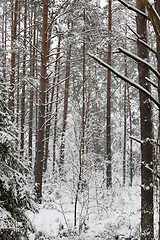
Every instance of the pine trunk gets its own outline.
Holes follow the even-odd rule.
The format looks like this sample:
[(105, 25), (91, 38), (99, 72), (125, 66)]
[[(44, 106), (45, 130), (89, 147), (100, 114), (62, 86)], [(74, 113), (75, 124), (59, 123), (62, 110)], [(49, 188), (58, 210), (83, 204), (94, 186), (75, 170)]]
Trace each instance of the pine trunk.
[[(34, 90), (32, 86), (31, 85), (30, 94), (30, 101), (29, 118), (29, 158), (32, 163), (32, 150), (33, 134), (33, 106), (34, 94)], [(31, 78), (34, 79), (35, 75), (35, 48), (34, 48), (31, 46), (30, 50), (31, 54), (30, 56), (31, 60), (30, 71)], [(34, 27), (34, 31), (30, 30), (30, 37), (32, 40), (32, 33), (33, 35), (33, 46), (35, 46), (36, 40), (36, 28)], [(36, 21), (36, 10), (35, 8), (34, 15), (34, 25), (35, 27)], [(29, 24), (32, 24), (32, 14), (31, 17), (31, 23)]]
[(43, 14), (42, 33), (42, 53), (41, 72), (40, 85), (39, 104), (39, 112), (38, 129), (37, 148), (36, 156), (35, 169), (35, 186), (36, 200), (39, 204), (40, 203), (42, 202), (42, 169), (44, 158), (44, 134), (45, 114), (45, 97), (46, 87), (47, 71), (46, 67), (48, 50), (47, 47), (47, 34), (48, 16), (48, 0), (47, 0), (43, 2)]
[(126, 121), (127, 117), (126, 104), (126, 83), (124, 83), (124, 132), (123, 147), (123, 186), (125, 186), (126, 180), (126, 134), (127, 134), (126, 130), (127, 126), (125, 125), (127, 125)]
[(53, 144), (53, 174), (55, 171), (56, 155), (55, 153), (56, 147), (57, 130), (57, 126), (58, 118), (57, 119), (58, 113), (58, 107), (59, 91), (59, 86), (60, 70), (60, 43), (61, 39), (59, 35), (58, 45), (57, 54), (57, 68), (55, 65), (55, 73), (57, 73), (57, 85), (56, 100), (55, 114), (54, 129)]
[[(153, 146), (150, 139), (153, 139), (152, 116), (152, 109), (151, 102), (148, 98), (144, 93), (140, 92), (140, 107), (141, 129), (141, 138), (143, 142), (141, 146), (141, 162), (142, 160), (141, 169), (141, 240), (153, 240), (154, 238), (153, 211), (154, 213), (153, 204), (153, 179), (152, 172), (145, 167), (148, 166), (153, 169)], [(137, 15), (137, 32), (143, 41), (147, 42), (146, 18), (141, 15)], [(146, 89), (150, 92), (150, 87), (149, 83), (144, 78), (149, 76), (149, 71), (147, 67), (140, 63), (138, 65), (139, 79), (139, 83)], [(148, 59), (148, 50), (144, 45), (137, 41), (137, 46), (138, 56), (144, 59)], [(145, 12), (145, 6), (142, 1), (136, 0), (136, 7), (141, 11)]]
[[(160, 43), (157, 39), (157, 64), (158, 72), (160, 72)], [(160, 4), (159, 0), (155, 0), (155, 7), (158, 14), (160, 15)], [(160, 103), (160, 81), (158, 81), (158, 97)], [(159, 240), (160, 238), (160, 200), (159, 202)], [(159, 111), (159, 133), (160, 131), (160, 109)], [(158, 166), (158, 174), (160, 174), (160, 166)], [(158, 136), (158, 141), (160, 141), (160, 136)], [(160, 181), (159, 183), (159, 193), (160, 191)], [(159, 148), (159, 152), (160, 154), (160, 150)]]
[[(11, 19), (12, 23), (11, 32), (11, 67), (10, 84), (10, 89), (9, 98), (8, 107), (10, 111), (12, 119), (13, 122), (14, 120), (14, 94), (15, 76), (15, 56), (16, 56), (14, 48), (14, 44), (16, 39), (17, 21), (18, 2), (18, 0), (15, 1), (15, 7), (13, 1), (14, 0), (12, 0), (11, 5), (12, 3), (12, 8)], [(13, 13), (14, 11), (14, 15)]]
[(65, 142), (65, 137), (66, 127), (67, 119), (68, 105), (68, 101), (69, 87), (70, 73), (70, 69), (71, 53), (71, 45), (70, 45), (68, 50), (67, 53), (66, 70), (66, 76), (65, 85), (64, 98), (64, 102), (63, 119), (63, 123), (61, 139), (60, 154), (60, 158), (59, 167), (60, 175), (63, 175), (64, 159)]
[[(23, 71), (22, 88), (21, 105), (21, 155), (23, 155), (24, 151), (24, 132), (25, 116), (25, 83), (26, 67), (26, 54), (24, 51), (23, 55)], [(24, 37), (23, 46), (25, 50), (24, 50), (25, 52), (26, 48), (26, 35), (27, 19), (27, 0), (25, 0), (25, 4), (24, 17)]]
[[(107, 151), (107, 167), (106, 171), (107, 181), (107, 188), (112, 186), (112, 177), (111, 160), (111, 73), (108, 69), (107, 80), (107, 140), (106, 138), (107, 147), (106, 145)], [(112, 2), (113, 1), (109, 0), (108, 17), (108, 31), (110, 36), (112, 30), (111, 28), (112, 24), (112, 17), (111, 6)], [(108, 47), (108, 64), (111, 65), (111, 43), (109, 40)]]

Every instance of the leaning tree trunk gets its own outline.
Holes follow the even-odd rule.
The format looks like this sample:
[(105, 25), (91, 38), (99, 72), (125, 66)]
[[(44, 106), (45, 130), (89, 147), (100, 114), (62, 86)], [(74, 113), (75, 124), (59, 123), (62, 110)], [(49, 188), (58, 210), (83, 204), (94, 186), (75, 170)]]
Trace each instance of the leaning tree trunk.
[[(147, 170), (147, 166), (153, 168), (153, 146), (150, 139), (153, 139), (152, 116), (152, 109), (151, 102), (148, 98), (146, 94), (140, 92), (140, 107), (141, 129), (141, 137), (142, 141), (141, 150), (141, 162), (142, 160), (141, 169), (141, 240), (153, 240), (154, 238), (153, 212), (154, 211), (153, 206), (153, 178), (152, 173), (148, 168)], [(139, 78), (139, 84), (149, 91), (150, 91), (150, 87), (149, 83), (144, 78), (149, 76), (149, 68), (140, 63), (139, 62), (138, 66)], [(147, 42), (146, 19), (141, 15), (137, 15), (137, 32), (143, 41)], [(144, 45), (137, 41), (138, 56), (144, 59), (148, 59), (148, 50)], [(136, 0), (136, 7), (141, 11), (145, 12), (145, 6), (142, 1)]]
[(44, 158), (44, 134), (45, 114), (45, 97), (46, 87), (47, 71), (46, 67), (47, 59), (47, 55), (48, 51), (47, 46), (47, 33), (48, 13), (48, 0), (44, 1), (43, 2), (43, 14), (42, 33), (42, 53), (41, 72), (40, 85), (39, 104), (39, 115), (38, 128), (37, 147), (36, 157), (35, 166), (35, 185), (36, 201), (41, 204), (42, 198), (42, 169)]

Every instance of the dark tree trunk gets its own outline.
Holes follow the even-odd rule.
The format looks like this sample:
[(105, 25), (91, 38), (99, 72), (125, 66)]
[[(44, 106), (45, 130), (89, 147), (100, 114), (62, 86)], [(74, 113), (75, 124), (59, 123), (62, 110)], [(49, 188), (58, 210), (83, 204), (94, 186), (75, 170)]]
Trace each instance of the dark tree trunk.
[[(86, 39), (85, 41), (85, 34), (83, 37), (83, 97), (82, 102), (83, 100), (82, 109), (82, 137), (81, 144), (82, 158), (80, 159), (83, 159), (84, 151), (84, 145), (85, 129), (85, 77), (86, 79), (85, 75), (86, 73), (85, 70), (86, 72), (85, 65), (86, 60), (85, 57), (85, 50), (86, 52), (85, 47), (86, 49), (85, 43)], [(85, 10), (84, 8), (83, 17), (85, 23)], [(85, 33), (85, 29), (84, 27), (84, 31)]]
[(70, 73), (70, 69), (71, 53), (71, 43), (67, 52), (66, 70), (66, 78), (65, 83), (64, 100), (64, 104), (63, 117), (63, 121), (62, 132), (61, 139), (60, 154), (60, 158), (59, 167), (60, 175), (63, 175), (64, 159), (65, 142), (65, 138), (66, 126), (67, 120), (68, 104), (69, 88)]
[(128, 107), (129, 115), (129, 119), (130, 131), (129, 129), (130, 137), (130, 155), (129, 160), (130, 158), (129, 163), (129, 172), (130, 180), (129, 185), (132, 186), (133, 178), (133, 152), (132, 147), (133, 149), (132, 144), (133, 146), (132, 141), (132, 140), (131, 136), (133, 135), (132, 124), (131, 108), (130, 97), (129, 91), (129, 87), (127, 83), (128, 97)]
[[(32, 86), (31, 85), (30, 94), (30, 102), (29, 119), (29, 158), (32, 163), (32, 150), (33, 134), (33, 106), (34, 94), (34, 90)], [(35, 48), (32, 48), (32, 45), (30, 50), (32, 54), (31, 54), (30, 58), (34, 60), (31, 60), (30, 73), (31, 76), (34, 80), (35, 74)], [(30, 36), (32, 40), (32, 33), (33, 35), (33, 46), (35, 46), (36, 42), (36, 29), (35, 26), (33, 31), (30, 31), (31, 36)], [(34, 18), (34, 27), (36, 23), (36, 7), (35, 5)], [(31, 23), (29, 24), (32, 24), (32, 19), (31, 17)]]
[[(14, 43), (16, 39), (17, 21), (18, 2), (18, 0), (15, 1), (15, 7), (12, 0), (11, 5), (12, 3), (12, 8), (11, 19), (12, 23), (11, 32), (11, 67), (10, 84), (10, 88), (9, 99), (8, 106), (11, 114), (12, 120), (13, 122), (14, 120), (14, 94), (15, 76), (15, 56), (16, 56), (14, 48)], [(13, 13), (14, 11), (14, 15)]]
[(42, 200), (42, 169), (44, 158), (44, 134), (45, 114), (45, 97), (46, 87), (47, 71), (46, 67), (48, 50), (47, 47), (47, 31), (48, 19), (48, 0), (44, 1), (43, 2), (43, 14), (42, 33), (42, 53), (41, 72), (40, 85), (39, 104), (39, 113), (38, 130), (37, 149), (36, 155), (35, 168), (35, 186), (36, 200), (39, 204)]
[(24, 151), (24, 132), (25, 116), (25, 83), (26, 67), (26, 55), (25, 51), (26, 49), (26, 35), (27, 19), (27, 0), (25, 0), (25, 4), (24, 17), (24, 39), (23, 44), (24, 44), (23, 48), (24, 46), (23, 61), (23, 73), (22, 88), (21, 105), (21, 155), (23, 155)]
[[(141, 186), (142, 184), (141, 191), (141, 240), (153, 240), (154, 238), (153, 211), (154, 213), (153, 204), (153, 179), (152, 172), (145, 167), (148, 166), (153, 169), (153, 146), (150, 140), (153, 139), (152, 118), (152, 109), (151, 102), (148, 98), (144, 93), (140, 92), (140, 107), (141, 129), (141, 138), (143, 142), (141, 146), (141, 156), (142, 160), (141, 171)], [(139, 83), (146, 89), (150, 92), (150, 87), (149, 83), (144, 78), (149, 76), (149, 71), (147, 67), (140, 63), (138, 64), (139, 78)], [(146, 20), (142, 15), (137, 15), (137, 32), (141, 37), (143, 41), (147, 42)], [(144, 45), (137, 41), (138, 56), (144, 59), (148, 59), (148, 50)], [(136, 0), (136, 7), (141, 11), (145, 12), (145, 6), (142, 1)]]
[[(45, 141), (45, 149), (44, 147), (45, 152), (43, 166), (43, 171), (46, 172), (47, 168), (47, 162), (49, 150), (49, 146), (50, 130), (52, 109), (52, 106), (51, 109), (50, 111), (49, 105), (51, 106), (53, 105), (52, 100), (51, 101), (50, 105), (49, 102), (49, 91), (47, 91), (46, 96), (46, 120), (45, 118), (46, 122)], [(48, 35), (48, 47), (47, 45), (48, 49), (48, 56), (49, 56), (50, 50), (51, 41), (52, 27), (50, 27)], [(49, 20), (51, 23), (53, 19), (53, 11)], [(50, 88), (49, 87), (49, 79), (47, 80), (46, 89)], [(47, 62), (49, 62), (49, 57), (47, 58)], [(54, 93), (54, 84), (52, 89), (53, 91)]]
[[(111, 187), (112, 185), (112, 177), (111, 160), (111, 73), (108, 69), (107, 80), (107, 138), (106, 140), (107, 144), (106, 148), (107, 158), (107, 167), (106, 171), (107, 181), (107, 187)], [(108, 17), (108, 26), (109, 36), (111, 33), (112, 19), (112, 15), (111, 8), (112, 2), (113, 1), (109, 0)], [(111, 65), (111, 43), (109, 40), (108, 47), (108, 64)]]
[[(160, 43), (157, 39), (157, 64), (158, 72), (160, 72)], [(160, 17), (160, 4), (159, 0), (155, 0), (155, 6), (156, 10)], [(158, 97), (160, 103), (160, 80), (158, 80)], [(159, 204), (159, 240), (160, 238), (160, 202)], [(160, 127), (160, 109), (159, 111), (159, 129)], [(160, 181), (159, 183), (159, 192), (160, 190)], [(160, 140), (160, 136), (158, 136), (159, 139), (157, 140)], [(160, 154), (160, 149), (159, 151), (159, 156)], [(160, 128), (159, 131), (160, 133)]]
[(126, 121), (127, 117), (126, 102), (126, 83), (124, 83), (124, 132), (123, 147), (123, 186), (125, 186), (126, 180), (126, 137), (127, 133), (126, 128), (127, 128), (126, 124), (127, 125)]

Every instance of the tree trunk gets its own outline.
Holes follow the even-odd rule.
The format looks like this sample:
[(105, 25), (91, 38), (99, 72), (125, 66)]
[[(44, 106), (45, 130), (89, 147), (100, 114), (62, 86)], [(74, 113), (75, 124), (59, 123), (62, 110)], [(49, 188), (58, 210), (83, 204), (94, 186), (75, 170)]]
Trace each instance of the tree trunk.
[(5, 82), (6, 78), (6, 40), (7, 40), (6, 38), (7, 34), (6, 36), (7, 32), (7, 24), (6, 26), (7, 22), (6, 15), (7, 9), (7, 5), (4, 1), (3, 8), (3, 12), (2, 27), (2, 51), (3, 51), (2, 55), (3, 71), (3, 77)]
[[(130, 137), (130, 155), (129, 160), (130, 158), (129, 165), (129, 174), (130, 180), (129, 185), (132, 186), (133, 178), (133, 157), (132, 144), (133, 146), (132, 142), (132, 138)], [(128, 104), (129, 118), (130, 132), (129, 130), (130, 136), (132, 136), (133, 132), (132, 127), (132, 122), (131, 109), (130, 96), (129, 91), (129, 87), (127, 83), (128, 97)]]
[[(11, 19), (12, 23), (11, 32), (11, 67), (10, 84), (10, 89), (9, 98), (8, 107), (10, 111), (11, 115), (11, 118), (13, 122), (14, 120), (14, 93), (15, 75), (15, 56), (16, 56), (14, 48), (14, 43), (16, 39), (17, 20), (18, 2), (18, 0), (15, 1), (15, 7), (12, 0), (11, 5), (12, 3), (12, 8)], [(14, 11), (14, 15), (13, 13)]]
[[(18, 63), (17, 61), (17, 97), (16, 95), (17, 100), (16, 117), (16, 122), (18, 130), (19, 128), (19, 123), (20, 115), (19, 117), (20, 104), (19, 99), (20, 101), (19, 95), (20, 97), (20, 91), (19, 93), (20, 85), (19, 87), (20, 83), (20, 50), (18, 50), (18, 54), (17, 59)], [(20, 26), (21, 24), (20, 19), (20, 15), (19, 13), (19, 17), (18, 22), (19, 20), (18, 27), (18, 32), (20, 33), (21, 26)], [(18, 41), (20, 41), (20, 35), (19, 33)]]
[(39, 204), (40, 203), (42, 202), (42, 169), (44, 158), (44, 134), (45, 114), (45, 97), (46, 87), (47, 71), (46, 67), (48, 50), (47, 47), (47, 34), (48, 16), (48, 0), (44, 1), (43, 2), (43, 14), (42, 33), (42, 53), (41, 72), (40, 85), (39, 104), (39, 113), (38, 130), (37, 149), (36, 155), (35, 168), (35, 186), (36, 200)]
[(126, 129), (126, 123), (127, 125), (126, 121), (127, 117), (126, 104), (126, 83), (124, 83), (124, 132), (123, 147), (123, 186), (125, 186), (126, 180), (126, 132), (127, 134)]
[[(84, 32), (83, 41), (83, 97), (82, 102), (83, 100), (82, 107), (82, 133), (81, 148), (82, 154), (81, 158), (83, 161), (84, 149), (84, 145), (85, 129), (85, 79), (86, 81), (85, 77), (86, 79), (85, 74), (86, 74), (85, 71), (86, 70), (85, 67), (85, 50), (86, 52), (85, 47), (86, 49), (85, 42), (85, 34)], [(85, 10), (84, 8), (83, 14), (84, 24), (85, 22)], [(85, 29), (84, 27), (84, 31), (85, 33)]]
[[(160, 72), (160, 43), (157, 38), (157, 64), (158, 72)], [(155, 0), (155, 7), (158, 14), (160, 15), (160, 4), (158, 0)], [(160, 103), (160, 82), (158, 79), (158, 97)], [(160, 200), (159, 202), (159, 240), (160, 238)], [(159, 111), (159, 129), (160, 127), (160, 109)], [(159, 183), (159, 193), (160, 191), (160, 181)], [(158, 136), (158, 141), (160, 140), (160, 136)], [(160, 174), (159, 171), (160, 169), (158, 169), (158, 174)], [(160, 154), (160, 149), (159, 151), (159, 156)], [(160, 168), (160, 166), (157, 167)]]
[[(33, 106), (34, 94), (34, 90), (32, 86), (31, 85), (30, 94), (30, 101), (29, 118), (29, 158), (32, 163), (32, 148), (33, 136), (32, 138), (33, 134)], [(34, 79), (35, 75), (35, 48), (32, 47), (32, 45), (30, 49), (31, 53), (30, 57), (31, 59), (30, 70), (30, 74), (33, 79)], [(32, 33), (33, 35), (33, 46), (35, 46), (36, 42), (36, 29), (35, 26), (33, 31), (30, 31), (30, 37), (32, 40)], [(35, 5), (34, 18), (34, 27), (36, 23), (36, 7)], [(31, 18), (31, 23), (29, 24), (32, 24), (32, 15)]]
[[(47, 121), (46, 128), (46, 133), (45, 150), (44, 167), (44, 172), (46, 171), (47, 167), (47, 163), (49, 148), (49, 139), (50, 133), (51, 123), (53, 104), (53, 100), (55, 89), (55, 85), (54, 87), (56, 80), (57, 68), (58, 62), (60, 55), (60, 37), (58, 40), (58, 44), (56, 57), (55, 68), (55, 75), (53, 79), (53, 85), (51, 95), (50, 104), (49, 101), (49, 96), (47, 91), (47, 107), (46, 114), (47, 112), (46, 123)], [(49, 55), (50, 46), (50, 42), (49, 40), (48, 49), (48, 53)], [(48, 39), (49, 38), (51, 37), (51, 31), (50, 31)], [(51, 19), (52, 21), (52, 16)]]
[(59, 91), (59, 86), (60, 70), (60, 43), (61, 39), (59, 35), (58, 45), (57, 54), (57, 67), (54, 68), (56, 68), (55, 71), (55, 75), (57, 72), (58, 77), (57, 78), (57, 85), (56, 100), (55, 114), (54, 129), (53, 144), (53, 173), (55, 172), (55, 168), (56, 158), (55, 159), (56, 154), (55, 153), (57, 133), (57, 127), (58, 117), (57, 119), (58, 113), (58, 107)]
[[(152, 118), (152, 108), (151, 103), (148, 98), (146, 94), (140, 92), (140, 107), (141, 129), (141, 138), (143, 142), (141, 146), (141, 158), (142, 163), (141, 168), (141, 240), (153, 240), (154, 238), (153, 211), (154, 213), (153, 204), (153, 179), (152, 172), (145, 167), (148, 166), (153, 169), (153, 146), (150, 140), (153, 139)], [(149, 76), (149, 72), (148, 68), (139, 62), (138, 66), (139, 78), (139, 83), (146, 89), (150, 92), (150, 87), (149, 83), (144, 79)], [(142, 15), (137, 15), (137, 32), (141, 37), (143, 41), (147, 42), (146, 20)], [(138, 56), (144, 59), (148, 59), (148, 50), (144, 45), (137, 41), (137, 46)], [(142, 1), (136, 0), (136, 7), (141, 11), (145, 12), (145, 5)]]
[(70, 43), (67, 53), (66, 70), (66, 74), (65, 87), (64, 98), (64, 102), (63, 119), (63, 123), (61, 139), (60, 154), (60, 158), (59, 167), (60, 175), (63, 175), (64, 159), (65, 142), (65, 137), (66, 127), (67, 119), (68, 105), (68, 101), (69, 87), (70, 73), (70, 69), (71, 53), (71, 47), (72, 47)]
[[(107, 144), (106, 149), (107, 147), (107, 167), (106, 171), (107, 181), (107, 188), (112, 186), (112, 177), (111, 160), (111, 73), (108, 69), (107, 80), (107, 138), (106, 140)], [(112, 15), (111, 8), (112, 2), (113, 1), (109, 0), (108, 17), (108, 31), (110, 36), (112, 30), (111, 28), (112, 22)], [(111, 43), (109, 40), (108, 45), (108, 64), (111, 65)]]
[(23, 71), (22, 88), (21, 105), (21, 154), (23, 157), (24, 149), (24, 132), (25, 116), (25, 83), (26, 67), (26, 52), (25, 54), (26, 46), (26, 35), (27, 19), (27, 0), (25, 0), (25, 4), (24, 17), (24, 40), (23, 42), (24, 46), (23, 44), (24, 49), (23, 58)]

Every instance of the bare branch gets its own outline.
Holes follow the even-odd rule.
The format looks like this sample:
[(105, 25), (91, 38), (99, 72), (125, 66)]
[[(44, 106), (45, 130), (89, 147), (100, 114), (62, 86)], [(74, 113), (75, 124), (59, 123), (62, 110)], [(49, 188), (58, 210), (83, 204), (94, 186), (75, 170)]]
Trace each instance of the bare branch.
[(133, 136), (130, 136), (131, 139), (136, 141), (137, 142), (141, 144), (143, 144), (143, 141), (138, 139)]

